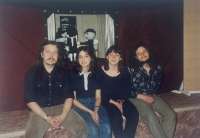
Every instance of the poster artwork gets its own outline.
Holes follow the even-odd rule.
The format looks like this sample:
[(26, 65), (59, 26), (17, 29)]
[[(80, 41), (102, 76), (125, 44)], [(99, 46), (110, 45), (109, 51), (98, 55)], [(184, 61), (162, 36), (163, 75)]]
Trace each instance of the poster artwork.
[(77, 44), (78, 32), (76, 28), (76, 16), (60, 16), (60, 26), (57, 31), (56, 34), (56, 42), (58, 42), (58, 44), (61, 50), (63, 55), (66, 60), (74, 61), (76, 60)]

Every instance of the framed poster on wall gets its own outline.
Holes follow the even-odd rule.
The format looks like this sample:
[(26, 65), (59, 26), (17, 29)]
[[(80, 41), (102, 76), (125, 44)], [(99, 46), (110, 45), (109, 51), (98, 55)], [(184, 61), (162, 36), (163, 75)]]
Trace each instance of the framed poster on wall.
[(105, 53), (108, 47), (115, 44), (115, 35), (114, 20), (107, 14), (58, 14), (52, 13), (47, 19), (47, 28), (48, 40), (55, 40), (59, 45), (63, 51), (65, 59), (73, 63), (76, 59), (76, 53), (77, 49), (81, 46), (92, 46), (97, 57), (98, 58), (105, 58)]

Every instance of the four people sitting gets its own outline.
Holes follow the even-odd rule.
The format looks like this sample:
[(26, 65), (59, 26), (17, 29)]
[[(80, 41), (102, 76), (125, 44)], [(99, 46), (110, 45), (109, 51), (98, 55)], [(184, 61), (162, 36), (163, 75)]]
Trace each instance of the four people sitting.
[[(158, 92), (162, 83), (162, 68), (159, 63), (152, 50), (149, 46), (143, 43), (136, 44), (132, 49), (130, 56), (130, 63), (128, 69), (124, 65), (124, 57), (122, 49), (116, 45), (110, 46), (106, 53), (106, 62), (102, 67), (97, 68), (96, 58), (93, 50), (87, 46), (78, 47), (76, 64), (70, 72), (66, 69), (65, 63), (60, 55), (60, 51), (56, 42), (52, 41), (45, 41), (41, 46), (38, 52), (35, 65), (26, 72), (24, 83), (24, 92), (25, 102), (31, 111), (29, 120), (27, 124), (25, 138), (43, 138), (47, 130), (51, 131), (58, 129), (64, 128), (71, 132), (74, 138), (111, 138), (113, 133), (116, 138), (130, 138), (134, 137), (138, 122), (139, 116), (140, 116), (155, 138), (172, 138), (175, 130), (176, 118), (176, 114), (170, 106), (159, 96)], [(154, 111), (158, 112), (163, 118), (162, 122), (160, 123)], [(123, 118), (126, 118), (126, 123), (125, 127), (122, 126)], [(134, 98), (133, 103), (129, 102), (129, 98)]]

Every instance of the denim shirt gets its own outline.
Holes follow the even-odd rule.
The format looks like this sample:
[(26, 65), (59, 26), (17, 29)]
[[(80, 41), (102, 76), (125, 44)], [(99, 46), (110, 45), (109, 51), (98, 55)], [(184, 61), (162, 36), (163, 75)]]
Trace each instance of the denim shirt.
[(132, 68), (128, 68), (129, 72), (131, 75), (132, 88), (131, 93), (131, 97), (135, 98), (136, 96), (137, 98), (137, 94), (141, 94), (152, 95), (158, 95), (158, 92), (162, 84), (163, 80), (163, 76), (162, 67), (159, 65), (154, 65), (150, 70), (148, 75), (147, 71), (142, 67), (136, 68), (137, 69)]
[(41, 107), (49, 107), (59, 105), (64, 103), (67, 98), (74, 98), (72, 87), (72, 84), (71, 77), (68, 71), (66, 69), (64, 75), (62, 78), (58, 78), (58, 77), (56, 74), (55, 68), (50, 72), (52, 73), (48, 73), (44, 67), (44, 78), (42, 79), (37, 79), (36, 75), (37, 77), (36, 71), (34, 66), (30, 68), (29, 69), (26, 73), (24, 81), (24, 94), (25, 102), (26, 104), (30, 102), (35, 102)]

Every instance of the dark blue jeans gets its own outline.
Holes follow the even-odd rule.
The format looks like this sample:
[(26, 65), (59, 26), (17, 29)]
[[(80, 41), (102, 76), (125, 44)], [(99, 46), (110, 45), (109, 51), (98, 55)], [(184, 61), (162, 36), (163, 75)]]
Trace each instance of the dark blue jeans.
[[(98, 109), (99, 120), (99, 124), (97, 125), (93, 120), (90, 114), (87, 112), (83, 110), (78, 108), (75, 106), (73, 106), (73, 108), (83, 119), (87, 124), (88, 126), (89, 131), (88, 138), (111, 138), (112, 134), (111, 133), (111, 127), (110, 123), (109, 118), (106, 111), (103, 106), (100, 106), (99, 111)], [(77, 99), (79, 102), (88, 108), (92, 110), (94, 109), (95, 102), (95, 98), (84, 98), (80, 99)]]

